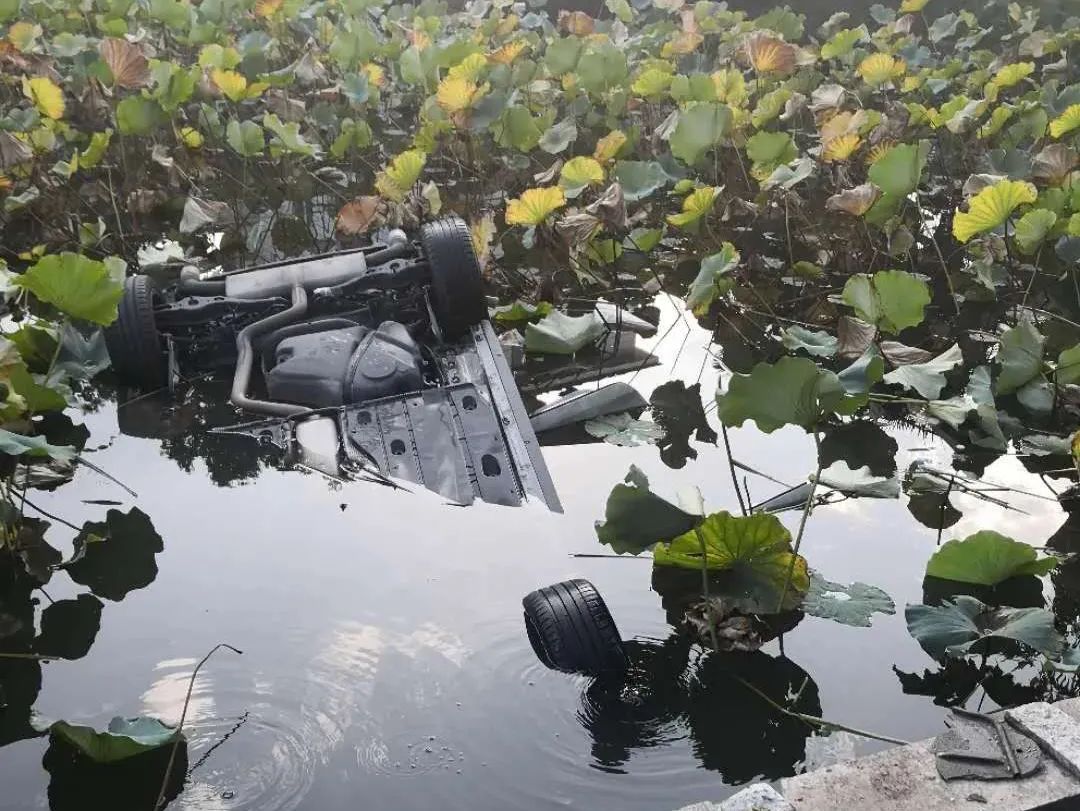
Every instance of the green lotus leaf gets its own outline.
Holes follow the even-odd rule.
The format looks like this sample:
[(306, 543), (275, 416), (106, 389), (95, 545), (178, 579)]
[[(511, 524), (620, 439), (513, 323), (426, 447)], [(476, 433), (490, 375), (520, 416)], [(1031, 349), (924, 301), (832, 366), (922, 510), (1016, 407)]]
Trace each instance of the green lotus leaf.
[(732, 121), (732, 113), (726, 105), (713, 102), (703, 102), (679, 113), (678, 121), (670, 139), (672, 154), (680, 160), (689, 165), (697, 163), (708, 150), (718, 145), (728, 132)]
[(951, 540), (939, 547), (927, 564), (926, 575), (952, 581), (989, 586), (993, 586), (1012, 577), (1028, 575), (1042, 576), (1047, 574), (1058, 565), (1055, 557), (1040, 557), (1033, 547), (991, 530), (984, 530), (961, 540)]
[(647, 477), (635, 466), (631, 467), (623, 483), (617, 484), (609, 495), (605, 510), (605, 521), (596, 523), (596, 532), (601, 543), (609, 546), (618, 554), (639, 554), (658, 543), (670, 541), (693, 529), (702, 520), (701, 516), (689, 513), (653, 493), (650, 489)]
[(835, 373), (821, 369), (810, 359), (785, 356), (774, 364), (758, 363), (749, 374), (734, 374), (729, 382), (727, 390), (717, 395), (718, 413), (724, 425), (739, 427), (748, 419), (753, 420), (761, 432), (770, 433), (786, 425), (797, 425), (808, 430), (814, 427), (825, 415), (834, 411), (845, 397), (845, 391)]
[(101, 325), (108, 325), (116, 319), (118, 303), (122, 295), (122, 283), (113, 277), (105, 263), (72, 253), (66, 252), (61, 254), (44, 256), (14, 282), (31, 293), (38, 299), (52, 305), (66, 315)]
[(846, 625), (858, 627), (870, 627), (873, 613), (880, 613), (890, 615), (895, 613), (895, 605), (887, 593), (877, 587), (860, 582), (856, 582), (846, 585), (828, 581), (815, 572), (810, 575), (809, 589), (800, 607), (803, 612), (811, 616), (832, 620)]
[(1054, 627), (1054, 617), (1051, 612), (1040, 608), (993, 608), (970, 596), (961, 595), (953, 602), (939, 606), (907, 605), (905, 616), (909, 632), (925, 651), (935, 659), (941, 660), (949, 656), (960, 656), (986, 649), (996, 642), (1015, 642), (1056, 659), (1062, 651), (1063, 641)]
[(110, 722), (106, 731), (99, 732), (91, 727), (71, 724), (65, 721), (56, 721), (48, 727), (50, 735), (74, 747), (95, 763), (115, 763), (183, 740), (182, 732), (176, 728), (167, 726), (155, 719), (143, 717), (127, 718), (115, 717)]
[(730, 242), (724, 242), (720, 252), (710, 255), (701, 261), (698, 275), (691, 284), (686, 300), (687, 306), (699, 315), (705, 314), (717, 295), (721, 293), (724, 281), (730, 288), (730, 281), (723, 277), (737, 266), (740, 260), (740, 254)]
[(1045, 338), (1029, 319), (1022, 319), (1016, 326), (1005, 331), (1002, 335), (997, 359), (1002, 369), (993, 388), (997, 394), (1008, 394), (1016, 391), (1037, 377), (1042, 371), (1042, 359), (1045, 342)]
[(931, 301), (930, 290), (926, 283), (907, 271), (891, 270), (877, 272), (872, 277), (865, 274), (857, 274), (849, 278), (845, 285), (842, 296), (844, 303), (854, 308), (857, 316), (864, 321), (874, 325), (884, 332), (897, 333), (908, 327), (916, 326), (922, 322), (925, 308)]
[(1017, 246), (1022, 253), (1029, 255), (1035, 253), (1042, 244), (1057, 221), (1057, 215), (1052, 211), (1041, 209), (1032, 209), (1017, 220), (1014, 233)]

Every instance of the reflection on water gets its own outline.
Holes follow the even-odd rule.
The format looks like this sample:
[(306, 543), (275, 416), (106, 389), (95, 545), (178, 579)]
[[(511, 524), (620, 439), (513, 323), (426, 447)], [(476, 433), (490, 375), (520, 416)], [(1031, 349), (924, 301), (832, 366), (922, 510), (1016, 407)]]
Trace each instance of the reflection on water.
[[(710, 508), (733, 508), (738, 501), (709, 400), (720, 376), (713, 353), (735, 368), (746, 345), (718, 327), (719, 346), (674, 300), (659, 297), (658, 367), (624, 375), (653, 403), (652, 417), (672, 427), (663, 447), (618, 448), (605, 443), (544, 448), (567, 513), (493, 507), (448, 508), (433, 494), (399, 492), (278, 469), (276, 459), (245, 440), (209, 435), (200, 427), (238, 419), (212, 380), (193, 382), (175, 402), (142, 398), (116, 409), (107, 390), (87, 417), (93, 461), (139, 494), (138, 499), (92, 470), (79, 468), (71, 485), (35, 497), (41, 507), (84, 530), (54, 525), (49, 537), (66, 559), (83, 549), (83, 565), (47, 584), (48, 600), (29, 583), (0, 583), (0, 642), (4, 649), (64, 655), (63, 663), (0, 659), (0, 745), (1, 808), (54, 807), (89, 798), (123, 809), (114, 772), (94, 772), (49, 748), (29, 724), (31, 711), (102, 727), (112, 715), (146, 714), (177, 720), (196, 658), (221, 641), (243, 649), (244, 656), (212, 659), (196, 679), (187, 713), (186, 784), (171, 807), (199, 810), (357, 807), (413, 809), (436, 803), (442, 809), (583, 808), (655, 809), (722, 797), (749, 779), (774, 779), (879, 745), (818, 734), (748, 692), (743, 681), (802, 711), (911, 740), (938, 733), (944, 705), (988, 706), (1076, 692), (1075, 678), (932, 663), (908, 635), (901, 614), (876, 619), (871, 629), (853, 629), (809, 617), (755, 654), (707, 655), (671, 630), (680, 613), (677, 594), (652, 581), (648, 560), (570, 557), (599, 551), (593, 528), (612, 485), (637, 464), (665, 496), (690, 483), (700, 487)], [(899, 501), (845, 499), (816, 511), (803, 540), (807, 557), (828, 579), (878, 584), (901, 606), (948, 597), (922, 575), (937, 542), (989, 526), (1018, 538), (1074, 551), (1076, 529), (1025, 456), (987, 458), (984, 480), (1006, 488), (986, 496), (951, 488), (952, 526), (939, 526), (945, 500), (915, 512), (906, 493)], [(550, 672), (534, 658), (519, 621), (522, 594), (575, 575), (596, 583), (629, 641), (632, 667), (625, 681), (597, 682)], [(938, 438), (905, 425), (860, 420), (826, 437), (821, 457), (902, 476), (914, 461), (949, 472), (955, 451)], [(738, 483), (756, 503), (804, 480), (816, 467), (811, 438), (796, 428), (766, 436), (746, 427), (729, 431), (734, 456), (769, 479), (740, 469)], [(994, 597), (1037, 605), (1048, 599), (1071, 634), (1080, 614), (1076, 568), (1064, 565), (1053, 577), (1053, 592), (1036, 581), (1002, 584)], [(86, 543), (102, 533), (122, 538), (117, 545)], [(798, 514), (780, 516), (791, 529)]]

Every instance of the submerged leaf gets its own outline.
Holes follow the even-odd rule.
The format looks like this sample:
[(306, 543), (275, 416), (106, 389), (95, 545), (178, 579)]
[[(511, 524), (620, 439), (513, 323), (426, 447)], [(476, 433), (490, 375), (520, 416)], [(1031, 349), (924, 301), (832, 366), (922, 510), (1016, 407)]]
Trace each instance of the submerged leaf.
[(860, 582), (856, 582), (846, 585), (828, 581), (815, 572), (810, 575), (809, 589), (800, 607), (803, 612), (811, 616), (832, 620), (846, 625), (858, 627), (870, 627), (873, 613), (895, 614), (895, 606), (889, 595), (877, 587)]

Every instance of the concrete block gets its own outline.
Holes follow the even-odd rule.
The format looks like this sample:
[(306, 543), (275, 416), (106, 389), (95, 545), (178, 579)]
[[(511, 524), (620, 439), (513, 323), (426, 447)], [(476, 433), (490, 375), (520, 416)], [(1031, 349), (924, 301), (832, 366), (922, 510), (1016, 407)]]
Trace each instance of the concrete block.
[(1005, 715), (1008, 722), (1037, 741), (1047, 753), (1051, 755), (1073, 775), (1080, 777), (1080, 723), (1073, 717), (1057, 707), (1044, 702), (1037, 702), (1006, 711)]
[(782, 781), (781, 790), (784, 796), (799, 811), (836, 811), (841, 808), (862, 811), (1032, 811), (1080, 795), (1080, 782), (1050, 758), (1045, 759), (1043, 769), (1033, 776), (1016, 780), (994, 781), (956, 780), (946, 782), (938, 776), (934, 755), (929, 749), (932, 739), (877, 753), (857, 760), (841, 763)]

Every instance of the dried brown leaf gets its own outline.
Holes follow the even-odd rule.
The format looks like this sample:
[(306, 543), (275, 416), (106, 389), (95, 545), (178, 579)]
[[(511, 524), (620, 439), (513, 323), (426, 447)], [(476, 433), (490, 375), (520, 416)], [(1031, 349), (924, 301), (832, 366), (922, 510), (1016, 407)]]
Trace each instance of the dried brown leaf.
[(151, 79), (147, 59), (138, 47), (124, 39), (116, 38), (105, 38), (100, 45), (100, 52), (102, 59), (111, 71), (115, 85), (126, 88), (138, 88), (147, 85)]
[(339, 232), (346, 235), (361, 235), (367, 232), (376, 221), (380, 213), (380, 198), (376, 196), (362, 196), (346, 203), (339, 212), (337, 217), (336, 226)]
[(881, 192), (873, 183), (865, 183), (854, 188), (845, 190), (828, 198), (826, 202), (826, 209), (833, 211), (842, 211), (855, 216), (860, 216), (870, 209), (880, 196)]

